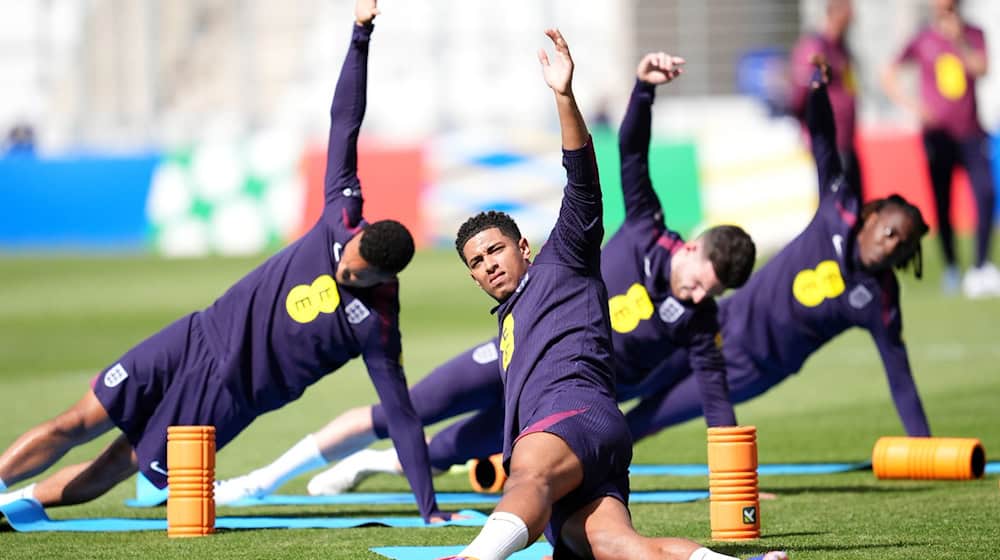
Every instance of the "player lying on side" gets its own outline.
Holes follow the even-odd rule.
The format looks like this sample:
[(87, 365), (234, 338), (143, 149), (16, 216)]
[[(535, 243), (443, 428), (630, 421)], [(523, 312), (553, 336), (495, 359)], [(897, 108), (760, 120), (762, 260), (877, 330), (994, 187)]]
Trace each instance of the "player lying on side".
[(440, 518), (431, 480), (424, 434), (411, 403), (401, 362), (397, 275), (413, 256), (413, 240), (406, 228), (396, 221), (365, 222), (362, 216), (362, 196), (357, 174), (357, 138), (365, 110), (368, 48), (376, 11), (375, 0), (358, 0), (350, 45), (333, 97), (325, 184), (326, 206), (318, 222), (301, 238), (243, 277), (208, 308), (189, 314), (134, 347), (97, 376), (81, 400), (64, 413), (22, 434), (0, 457), (0, 489), (41, 473), (74, 447), (117, 427), (123, 433), (94, 460), (64, 468), (38, 483), (0, 497), (4, 501), (28, 497), (46, 506), (76, 504), (96, 498), (138, 470), (159, 488), (166, 486), (166, 430), (170, 425), (214, 425), (220, 450), (258, 416), (297, 399), (309, 385), (361, 355), (382, 403), (386, 405), (389, 429), (425, 520)]

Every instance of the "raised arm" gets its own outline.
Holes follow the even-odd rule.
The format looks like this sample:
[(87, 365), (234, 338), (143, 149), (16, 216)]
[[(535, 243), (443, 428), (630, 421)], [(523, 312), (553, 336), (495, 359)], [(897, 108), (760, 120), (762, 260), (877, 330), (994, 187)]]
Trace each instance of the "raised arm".
[[(344, 196), (352, 197), (360, 201), (360, 183), (357, 176), (357, 141), (366, 106), (367, 70), (369, 43), (373, 27), (373, 19), (378, 13), (375, 0), (358, 0), (350, 45), (335, 89), (330, 111), (331, 123), (328, 143), (327, 164), (325, 179), (325, 202), (329, 204)], [(360, 219), (360, 215), (351, 218)], [(357, 210), (360, 214), (360, 203)]]
[(651, 134), (651, 107), (655, 98), (656, 85), (667, 83), (680, 75), (684, 59), (660, 52), (646, 54), (639, 63), (636, 71), (637, 79), (630, 98), (628, 107), (619, 130), (619, 147), (621, 163), (621, 178), (627, 222), (649, 219), (663, 220), (661, 204), (654, 190), (650, 179), (648, 157)]
[(859, 186), (846, 184), (836, 141), (836, 129), (833, 112), (827, 89), (830, 69), (821, 55), (813, 58), (815, 68), (810, 83), (810, 89), (806, 104), (806, 122), (809, 133), (811, 148), (817, 168), (820, 198), (822, 200), (844, 188), (856, 193)]
[(551, 60), (545, 50), (539, 50), (538, 55), (545, 81), (554, 92), (560, 123), (563, 152), (563, 164), (567, 174), (567, 181), (559, 216), (546, 245), (535, 261), (553, 260), (598, 274), (600, 266), (600, 245), (603, 238), (602, 199), (595, 156), (589, 133), (572, 91), (572, 78), (574, 66), (567, 43), (558, 30), (548, 29), (545, 33), (553, 43), (555, 54)]

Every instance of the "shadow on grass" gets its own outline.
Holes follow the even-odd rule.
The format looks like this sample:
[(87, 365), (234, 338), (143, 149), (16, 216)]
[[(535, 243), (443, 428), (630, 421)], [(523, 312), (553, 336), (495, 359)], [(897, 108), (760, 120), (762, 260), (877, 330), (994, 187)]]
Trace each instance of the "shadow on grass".
[[(845, 544), (789, 546), (787, 549), (794, 558), (794, 553), (807, 551), (814, 552), (840, 552), (860, 550), (893, 549), (924, 546), (930, 544), (929, 542), (921, 542), (907, 541), (906, 542), (871, 544)], [(752, 554), (759, 554), (762, 549), (768, 547), (760, 545), (752, 546), (741, 545), (735, 546), (718, 543), (711, 543), (710, 548), (717, 552), (733, 556), (742, 556)], [(815, 533), (788, 533), (792, 535), (810, 535)], [(777, 535), (768, 535), (769, 538)]]
[[(258, 508), (228, 508), (217, 513), (217, 517), (277, 517), (300, 518), (325, 517), (339, 518), (362, 517), (366, 518), (381, 517), (415, 517), (420, 516), (418, 512), (388, 508), (366, 508), (338, 509), (334, 510), (328, 509), (304, 509), (300, 506), (262, 509)], [(462, 507), (463, 510), (474, 510), (488, 515), (493, 509), (487, 509), (468, 507)], [(450, 512), (457, 513), (457, 508), (453, 508)]]
[(909, 493), (924, 492), (932, 490), (935, 487), (926, 485), (920, 486), (908, 486), (904, 487), (900, 486), (883, 486), (851, 485), (849, 486), (813, 486), (791, 487), (777, 487), (761, 488), (761, 492), (766, 492), (776, 494), (779, 498), (783, 495), (794, 495), (812, 493), (819, 493), (874, 494), (904, 494)]

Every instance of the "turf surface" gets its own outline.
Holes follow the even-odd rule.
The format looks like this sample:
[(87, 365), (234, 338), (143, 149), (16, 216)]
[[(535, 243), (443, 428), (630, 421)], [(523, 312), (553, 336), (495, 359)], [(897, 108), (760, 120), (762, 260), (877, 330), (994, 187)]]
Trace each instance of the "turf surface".
[[(94, 372), (116, 359), (125, 349), (185, 313), (205, 305), (262, 259), (167, 261), (146, 257), (65, 258), (17, 256), (0, 258), (0, 446), (7, 446), (20, 432), (62, 410), (81, 396)], [(832, 558), (859, 559), (990, 558), (1000, 543), (1000, 493), (995, 475), (973, 482), (878, 482), (868, 471), (833, 475), (764, 478), (762, 490), (778, 495), (762, 504), (763, 537), (758, 544), (714, 544), (717, 549), (737, 556), (777, 547), (792, 549), (795, 559)], [(800, 374), (759, 399), (736, 408), (741, 423), (758, 425), (761, 462), (865, 461), (879, 435), (902, 435), (875, 347), (864, 332), (849, 332), (814, 355)], [(990, 459), (1000, 458), (999, 300), (972, 302), (939, 294), (939, 273), (932, 262), (923, 283), (904, 273), (904, 325), (915, 373), (935, 435), (981, 437)], [(203, 539), (169, 540), (161, 533), (77, 534), (17, 534), (0, 521), (0, 558), (315, 558), (338, 559), (376, 558), (369, 546), (462, 544), (474, 537), (475, 529), (448, 528), (432, 531), (369, 528), (350, 530), (272, 530), (225, 532)], [(404, 354), (411, 379), (495, 332), (487, 298), (475, 289), (452, 251), (420, 253), (402, 278)], [(299, 402), (261, 418), (218, 456), (218, 475), (231, 476), (261, 465), (344, 409), (370, 402), (375, 395), (359, 361), (319, 382)], [(636, 527), (647, 534), (687, 536), (705, 542), (710, 538), (707, 501), (688, 504), (634, 505)], [(638, 444), (636, 463), (699, 463), (705, 461), (704, 423), (696, 420)], [(133, 510), (122, 505), (135, 489), (131, 480), (92, 504), (49, 510), (52, 519), (88, 517), (163, 517), (163, 510)], [(311, 506), (291, 511), (287, 508), (219, 509), (219, 515), (383, 515), (415, 513), (411, 506)], [(640, 477), (633, 480), (635, 490), (704, 489), (708, 482), (701, 477)], [(364, 491), (404, 491), (404, 480), (377, 476), (360, 487)], [(106, 436), (67, 455), (64, 465), (93, 456), (110, 438)], [(456, 474), (437, 479), (439, 490), (468, 491), (466, 479)], [(304, 494), (307, 476), (293, 481), (284, 491)], [(926, 243), (932, 261), (936, 246)]]

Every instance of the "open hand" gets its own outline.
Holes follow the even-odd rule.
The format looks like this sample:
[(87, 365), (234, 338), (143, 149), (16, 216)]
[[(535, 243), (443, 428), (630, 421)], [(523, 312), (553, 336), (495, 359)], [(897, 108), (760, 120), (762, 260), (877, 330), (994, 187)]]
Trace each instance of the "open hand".
[(549, 29), (544, 32), (552, 41), (555, 49), (555, 54), (551, 62), (548, 55), (544, 49), (539, 49), (538, 58), (541, 64), (545, 82), (558, 94), (565, 95), (571, 93), (571, 84), (574, 65), (566, 42), (558, 29)]
[(686, 62), (684, 58), (674, 56), (661, 52), (646, 54), (639, 62), (636, 73), (638, 79), (644, 82), (656, 85), (667, 83), (679, 76), (683, 72), (682, 65)]
[(357, 0), (355, 11), (356, 21), (358, 25), (366, 25), (372, 21), (380, 12), (377, 7), (377, 0)]

